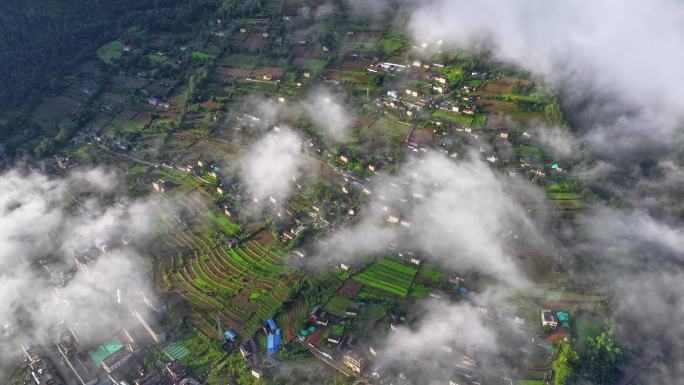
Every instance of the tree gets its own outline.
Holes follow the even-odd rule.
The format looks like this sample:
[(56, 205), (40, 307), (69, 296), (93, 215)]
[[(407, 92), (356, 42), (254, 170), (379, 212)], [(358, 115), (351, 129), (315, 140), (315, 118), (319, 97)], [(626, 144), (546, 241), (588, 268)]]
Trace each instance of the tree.
[(546, 117), (549, 122), (550, 123), (557, 126), (567, 126), (561, 110), (559, 102), (551, 102), (545, 106), (544, 111)]
[(44, 138), (34, 150), (35, 154), (37, 157), (41, 157), (47, 155), (48, 155), (54, 150), (54, 146), (55, 144), (53, 139), (49, 138)]
[(385, 74), (383, 73), (373, 73), (371, 77), (371, 84), (376, 87), (381, 87), (383, 83), (385, 78)]
[(591, 340), (587, 355), (585, 373), (588, 379), (594, 383), (611, 383), (619, 373), (618, 365), (622, 362), (623, 355), (622, 350), (615, 341), (612, 328), (610, 328)]
[(524, 91), (524, 87), (521, 81), (517, 81), (512, 85), (511, 92), (515, 95), (522, 95)]
[(319, 41), (322, 46), (327, 48), (331, 50), (335, 47), (335, 35), (331, 32), (327, 32), (320, 36), (320, 37)]
[(556, 358), (553, 364), (553, 368), (555, 373), (555, 381), (556, 385), (563, 385), (568, 384), (575, 378), (579, 362), (579, 355), (572, 347), (570, 342), (564, 340), (556, 343)]

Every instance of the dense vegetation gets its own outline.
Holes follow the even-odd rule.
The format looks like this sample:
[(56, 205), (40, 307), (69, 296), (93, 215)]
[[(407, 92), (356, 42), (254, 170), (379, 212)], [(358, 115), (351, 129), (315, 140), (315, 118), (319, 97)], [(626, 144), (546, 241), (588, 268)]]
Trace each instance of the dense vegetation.
[(0, 5), (0, 89), (0, 112), (19, 105), (47, 91), (59, 89), (61, 77), (74, 65), (86, 57), (93, 56), (96, 48), (118, 36), (131, 26), (143, 26), (151, 31), (177, 32), (194, 24), (189, 22), (210, 14), (215, 10), (216, 0), (205, 0), (188, 2), (179, 0), (7, 0)]
[(623, 355), (622, 350), (615, 341), (612, 328), (589, 340), (587, 346), (579, 351), (575, 351), (569, 341), (562, 341), (556, 344), (556, 358), (554, 362), (555, 378), (556, 384), (560, 385), (573, 383), (579, 378), (587, 379), (590, 383), (600, 384), (613, 383), (620, 372), (618, 367), (623, 361)]

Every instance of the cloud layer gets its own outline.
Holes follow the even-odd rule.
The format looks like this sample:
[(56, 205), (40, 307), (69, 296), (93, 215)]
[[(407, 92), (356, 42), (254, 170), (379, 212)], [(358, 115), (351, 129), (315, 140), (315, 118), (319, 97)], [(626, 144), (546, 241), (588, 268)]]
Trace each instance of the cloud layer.
[(413, 250), (458, 271), (476, 271), (491, 275), (513, 285), (522, 285), (525, 279), (519, 271), (508, 249), (509, 243), (524, 239), (536, 241), (535, 226), (520, 203), (520, 199), (536, 195), (534, 190), (511, 179), (504, 179), (472, 154), (470, 159), (456, 162), (441, 155), (432, 153), (407, 165), (395, 176), (380, 177), (371, 188), (372, 196), (368, 205), (362, 209), (360, 221), (351, 228), (338, 231), (331, 239), (331, 248), (326, 254), (341, 258), (364, 257), (385, 251), (388, 244), (396, 243), (400, 249)]
[(498, 59), (519, 65), (561, 89), (568, 105), (576, 107), (580, 124), (595, 149), (613, 155), (671, 146), (674, 131), (681, 126), (684, 113), (680, 107), (684, 96), (684, 88), (674, 85), (684, 78), (684, 52), (676, 47), (684, 46), (684, 4), (675, 0), (635, 1), (605, 1), (597, 3), (587, 0), (564, 2), (547, 2), (540, 0), (524, 0), (505, 2), (490, 0), (472, 2), (461, 0), (431, 0), (415, 4), (408, 27), (417, 41), (431, 43), (433, 48), (440, 39), (444, 46), (471, 49), (487, 49)]
[[(75, 172), (64, 178), (56, 178), (34, 173), (25, 174), (12, 170), (0, 175), (0, 264), (0, 367), (8, 364), (3, 358), (12, 358), (3, 349), (16, 353), (16, 343), (23, 342), (37, 343), (46, 342), (51, 329), (60, 321), (66, 321), (85, 340), (101, 337), (120, 325), (116, 310), (117, 288), (124, 296), (128, 293), (134, 276), (145, 273), (140, 268), (140, 259), (133, 245), (144, 243), (153, 232), (152, 220), (158, 212), (158, 205), (151, 201), (138, 201), (108, 205), (101, 204), (115, 198), (116, 176), (98, 169), (85, 172)], [(75, 257), (89, 258), (88, 271), (84, 272), (75, 269)]]

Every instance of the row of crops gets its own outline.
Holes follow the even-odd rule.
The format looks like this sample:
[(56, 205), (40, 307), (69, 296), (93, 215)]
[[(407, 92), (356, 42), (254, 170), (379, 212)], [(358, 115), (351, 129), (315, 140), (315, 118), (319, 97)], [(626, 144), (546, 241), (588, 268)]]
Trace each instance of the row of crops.
[(379, 259), (362, 272), (354, 277), (353, 279), (365, 285), (378, 289), (403, 297), (407, 297), (409, 293), (410, 288), (417, 273), (417, 269), (389, 259)]
[[(300, 278), (297, 274), (288, 272), (284, 266), (282, 256), (272, 247), (263, 245), (255, 240), (248, 240), (233, 248), (229, 247), (219, 232), (212, 231), (213, 226), (208, 227), (204, 221), (171, 233), (166, 237), (166, 244), (157, 251), (160, 262), (157, 276), (161, 282), (159, 286), (181, 302), (190, 321), (205, 334), (213, 337), (217, 336), (217, 316), (223, 327), (232, 329), (242, 337), (247, 338), (257, 331), (266, 319), (272, 317), (290, 295)], [(193, 205), (202, 206), (196, 201), (191, 202), (181, 199), (186, 211), (206, 212), (204, 207), (192, 207)]]

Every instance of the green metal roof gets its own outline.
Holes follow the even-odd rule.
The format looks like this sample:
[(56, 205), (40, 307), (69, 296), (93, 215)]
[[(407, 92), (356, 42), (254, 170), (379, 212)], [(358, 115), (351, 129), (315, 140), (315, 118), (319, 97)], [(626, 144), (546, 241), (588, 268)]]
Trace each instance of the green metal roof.
[(88, 353), (91, 360), (99, 366), (106, 358), (122, 349), (124, 346), (119, 340), (115, 340), (109, 343), (101, 345), (95, 350)]
[(565, 321), (569, 321), (569, 314), (565, 312), (561, 311), (560, 311), (556, 313), (556, 315), (559, 321), (563, 322)]

